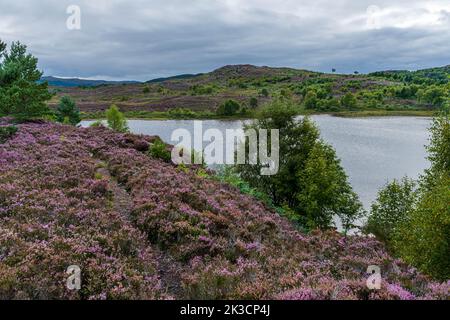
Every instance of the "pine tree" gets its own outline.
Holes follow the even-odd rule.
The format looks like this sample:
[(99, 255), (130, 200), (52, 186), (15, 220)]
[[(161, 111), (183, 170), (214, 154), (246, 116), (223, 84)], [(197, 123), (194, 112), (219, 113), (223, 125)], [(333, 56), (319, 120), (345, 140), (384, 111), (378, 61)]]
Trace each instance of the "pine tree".
[(0, 116), (12, 116), (18, 121), (24, 121), (37, 118), (42, 118), (51, 114), (51, 112), (46, 103), (52, 96), (49, 92), (47, 82), (39, 83), (42, 73), (37, 68), (38, 59), (27, 53), (27, 47), (18, 42), (13, 42), (8, 53), (6, 44), (0, 41)]

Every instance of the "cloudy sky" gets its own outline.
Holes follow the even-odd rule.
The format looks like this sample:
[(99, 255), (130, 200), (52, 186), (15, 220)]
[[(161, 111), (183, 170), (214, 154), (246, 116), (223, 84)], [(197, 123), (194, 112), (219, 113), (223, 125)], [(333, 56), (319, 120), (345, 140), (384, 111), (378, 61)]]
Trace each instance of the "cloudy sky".
[[(416, 69), (450, 64), (450, 0), (210, 0), (38, 0), (0, 0), (0, 39), (9, 43), (16, 39), (28, 45), (31, 52), (39, 58), (41, 69), (48, 75), (90, 78), (147, 80), (157, 77), (188, 73), (206, 72), (227, 64), (249, 64), (276, 66), (286, 66), (328, 72), (334, 67), (339, 72), (367, 72), (386, 69)], [(81, 29), (69, 29), (66, 25), (76, 26), (76, 17), (66, 12), (70, 5), (77, 5), (81, 12)]]

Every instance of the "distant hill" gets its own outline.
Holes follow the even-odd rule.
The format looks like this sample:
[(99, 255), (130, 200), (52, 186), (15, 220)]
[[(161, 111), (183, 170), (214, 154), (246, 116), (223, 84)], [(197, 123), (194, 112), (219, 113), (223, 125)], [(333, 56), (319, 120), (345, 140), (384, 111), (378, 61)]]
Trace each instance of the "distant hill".
[(157, 83), (172, 80), (181, 80), (193, 78), (203, 75), (202, 73), (197, 73), (199, 74), (184, 74), (168, 77), (158, 78), (147, 81), (146, 83)]
[[(177, 76), (153, 79), (145, 82), (133, 83), (126, 85), (101, 85), (105, 84), (116, 84), (121, 82), (98, 81), (62, 79), (57, 79), (59, 87), (55, 89), (56, 96), (48, 105), (55, 107), (60, 97), (67, 95), (72, 97), (83, 112), (90, 113), (101, 113), (114, 103), (124, 112), (167, 112), (172, 110), (183, 109), (196, 112), (213, 113), (226, 101), (231, 99), (236, 101), (248, 111), (252, 100), (253, 108), (261, 106), (282, 95), (289, 95), (300, 105), (310, 91), (315, 96), (308, 108), (313, 111), (334, 112), (365, 109), (388, 110), (429, 110), (436, 107), (430, 101), (418, 100), (417, 92), (403, 87), (408, 84), (416, 84), (420, 86), (436, 85), (443, 86), (449, 82), (449, 66), (417, 71), (385, 71), (369, 74), (350, 74), (324, 73), (298, 69), (281, 67), (256, 66), (247, 64), (224, 66), (207, 73), (193, 74), (183, 74)], [(342, 106), (341, 98), (350, 93), (354, 95), (356, 103)]]
[(423, 84), (445, 84), (450, 82), (450, 65), (445, 66), (425, 69), (415, 71), (401, 70), (391, 70), (375, 72), (368, 75), (380, 77), (396, 81), (400, 81), (408, 83)]
[(41, 82), (47, 81), (50, 86), (65, 87), (94, 87), (102, 85), (110, 85), (125, 84), (140, 83), (137, 81), (117, 81), (95, 80), (91, 80), (75, 78), (60, 78), (51, 76), (41, 77)]

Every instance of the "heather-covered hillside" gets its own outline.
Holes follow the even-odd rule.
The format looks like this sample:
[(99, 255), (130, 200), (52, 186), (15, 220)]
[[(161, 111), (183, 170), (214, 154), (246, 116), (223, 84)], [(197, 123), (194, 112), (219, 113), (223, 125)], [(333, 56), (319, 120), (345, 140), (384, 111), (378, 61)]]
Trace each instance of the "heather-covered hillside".
[(448, 68), (435, 68), (433, 74), (427, 71), (412, 73), (381, 72), (367, 75), (357, 73), (353, 74), (324, 73), (288, 68), (261, 67), (250, 65), (228, 65), (208, 73), (195, 75), (185, 75), (143, 83), (130, 83), (101, 85), (94, 87), (85, 86), (71, 87), (51, 87), (55, 95), (48, 105), (55, 109), (61, 97), (68, 96), (74, 99), (85, 117), (90, 118), (102, 117), (104, 112), (111, 104), (115, 104), (130, 117), (209, 118), (220, 116), (216, 114), (219, 107), (228, 100), (232, 99), (241, 105), (239, 117), (252, 117), (257, 109), (280, 96), (292, 98), (298, 106), (298, 112), (330, 112), (335, 113), (368, 110), (372, 111), (421, 112), (436, 110), (441, 104), (448, 91), (447, 81), (434, 82), (435, 77), (444, 78), (448, 76)]
[[(220, 299), (447, 299), (450, 283), (436, 283), (388, 254), (380, 243), (372, 238), (356, 236), (345, 237), (333, 231), (301, 234), (286, 220), (255, 199), (226, 184), (222, 184), (202, 173), (176, 166), (148, 156), (147, 151), (154, 138), (114, 132), (103, 127), (84, 129), (41, 122), (18, 125), (18, 133), (0, 145), (0, 299), (24, 298), (29, 299), (61, 298), (66, 299)], [(79, 264), (82, 274), (82, 287), (80, 291), (69, 291), (66, 287), (66, 267)], [(370, 291), (366, 285), (368, 265), (381, 267), (383, 282), (380, 290)]]

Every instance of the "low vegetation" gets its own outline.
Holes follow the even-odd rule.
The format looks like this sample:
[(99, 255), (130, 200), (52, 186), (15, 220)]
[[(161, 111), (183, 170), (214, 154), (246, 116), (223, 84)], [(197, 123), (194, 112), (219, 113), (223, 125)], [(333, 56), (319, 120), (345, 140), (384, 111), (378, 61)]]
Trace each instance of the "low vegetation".
[[(180, 170), (179, 167), (147, 155), (156, 138), (116, 132), (103, 127), (85, 129), (48, 123), (19, 124), (17, 134), (0, 146), (0, 299), (296, 299), (448, 299), (448, 284), (435, 282), (399, 260), (391, 257), (376, 239), (358, 236), (344, 236), (334, 231), (315, 231), (305, 234), (296, 230), (288, 220), (280, 217), (263, 203), (251, 196), (242, 194), (239, 189), (206, 176), (202, 170)], [(73, 264), (80, 265), (82, 272), (82, 288), (79, 292), (66, 290), (66, 268)], [(366, 285), (368, 264), (382, 267), (383, 281), (381, 290), (370, 291)]]

